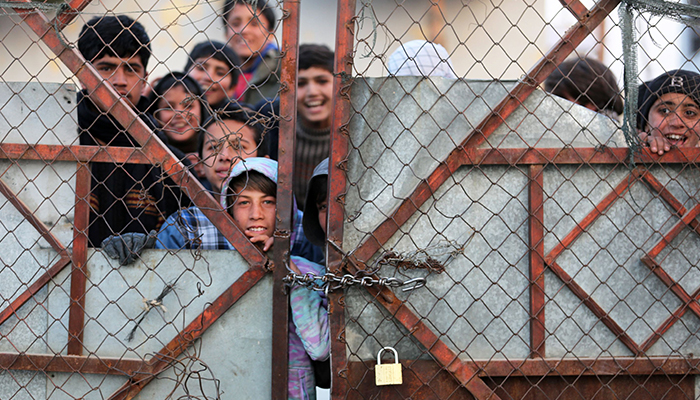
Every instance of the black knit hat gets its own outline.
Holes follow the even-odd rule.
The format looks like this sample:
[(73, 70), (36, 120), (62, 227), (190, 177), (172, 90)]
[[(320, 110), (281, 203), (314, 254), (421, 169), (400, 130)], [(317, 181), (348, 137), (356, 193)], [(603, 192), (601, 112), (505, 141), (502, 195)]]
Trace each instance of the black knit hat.
[(654, 103), (663, 95), (669, 93), (681, 93), (690, 96), (699, 107), (700, 105), (700, 74), (691, 71), (683, 70), (671, 70), (660, 75), (651, 81), (642, 83), (639, 88), (638, 97), (637, 129), (644, 130), (648, 121), (649, 113)]

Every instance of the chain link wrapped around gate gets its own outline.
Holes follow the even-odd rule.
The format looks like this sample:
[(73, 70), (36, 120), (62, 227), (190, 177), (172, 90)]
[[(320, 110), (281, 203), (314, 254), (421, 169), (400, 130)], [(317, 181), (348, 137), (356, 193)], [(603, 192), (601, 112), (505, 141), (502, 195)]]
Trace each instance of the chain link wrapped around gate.
[(288, 287), (295, 286), (302, 286), (317, 291), (322, 291), (326, 293), (340, 289), (344, 289), (356, 285), (363, 287), (383, 286), (388, 288), (395, 287), (399, 287), (413, 285), (403, 289), (404, 292), (411, 291), (425, 286), (426, 282), (425, 278), (413, 278), (404, 281), (394, 277), (385, 277), (375, 278), (367, 276), (365, 272), (361, 271), (354, 275), (346, 274), (341, 276), (331, 273), (320, 275), (310, 273), (304, 274), (289, 273), (284, 280)]

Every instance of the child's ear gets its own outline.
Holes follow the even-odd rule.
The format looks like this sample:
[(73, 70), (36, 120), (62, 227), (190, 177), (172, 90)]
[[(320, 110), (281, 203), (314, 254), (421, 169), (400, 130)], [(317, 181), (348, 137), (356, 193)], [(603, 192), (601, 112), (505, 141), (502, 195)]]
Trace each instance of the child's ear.
[(270, 159), (270, 156), (269, 155), (265, 155), (264, 158)]

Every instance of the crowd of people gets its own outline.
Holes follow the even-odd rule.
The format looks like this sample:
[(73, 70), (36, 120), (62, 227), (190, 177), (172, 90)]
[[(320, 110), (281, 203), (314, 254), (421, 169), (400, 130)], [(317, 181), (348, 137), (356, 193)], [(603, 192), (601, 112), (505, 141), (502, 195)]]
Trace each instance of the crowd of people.
[[(83, 26), (78, 43), (79, 52), (122, 97), (159, 139), (163, 141), (215, 197), (248, 239), (267, 252), (274, 244), (274, 237), (278, 172), (277, 163), (279, 131), (277, 125), (280, 53), (274, 38), (275, 10), (264, 1), (226, 0), (221, 16), (227, 33), (226, 42), (208, 41), (194, 45), (184, 68), (148, 82), (148, 63), (151, 55), (150, 38), (141, 24), (126, 16), (94, 17)], [(93, 247), (113, 248), (126, 245), (123, 236), (129, 234), (155, 238), (155, 247), (166, 249), (233, 249), (232, 245), (195, 204), (157, 166), (137, 164), (92, 163), (89, 240)], [(296, 142), (294, 161), (293, 191), (299, 208), (294, 213), (290, 270), (296, 274), (323, 274), (325, 236), (334, 63), (334, 52), (324, 45), (306, 44), (299, 47)], [(700, 75), (692, 71), (673, 70), (639, 86), (637, 126), (641, 140), (649, 145), (649, 151), (661, 155), (675, 147), (697, 147), (699, 135)], [(314, 398), (315, 386), (329, 383), (315, 381), (319, 368), (326, 368), (330, 350), (327, 300), (322, 293), (295, 286), (290, 292), (289, 357), (289, 399)], [(564, 62), (545, 82), (545, 90), (615, 119), (623, 112), (623, 99), (614, 75), (602, 64), (589, 58), (577, 58)], [(424, 75), (457, 79), (444, 47), (423, 40), (403, 44), (388, 60), (389, 75)], [(87, 89), (78, 93), (78, 117), (81, 145), (137, 147), (138, 143), (110, 115), (97, 107)], [(135, 248), (120, 249), (120, 254), (137, 252)]]

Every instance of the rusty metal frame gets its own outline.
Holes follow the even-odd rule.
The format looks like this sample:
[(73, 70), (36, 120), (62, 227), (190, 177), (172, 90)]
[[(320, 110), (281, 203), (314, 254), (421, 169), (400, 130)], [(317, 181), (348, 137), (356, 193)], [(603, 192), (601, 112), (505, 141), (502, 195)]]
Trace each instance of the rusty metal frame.
[(272, 399), (283, 400), (288, 399), (288, 374), (289, 302), (286, 285), (283, 281), (288, 272), (287, 266), (289, 262), (294, 215), (294, 205), (293, 184), (297, 112), (296, 107), (296, 91), (297, 83), (300, 7), (299, 1), (286, 0), (283, 4), (283, 42), (281, 56), (281, 73), (280, 80), (284, 83), (280, 89), (280, 111), (279, 142), (277, 196), (275, 243), (273, 248), (275, 265), (272, 298), (272, 349), (273, 359), (271, 373), (271, 387)]
[[(543, 325), (542, 305), (544, 264), (557, 273), (556, 256), (544, 263), (542, 241), (542, 169), (549, 164), (624, 164), (628, 154), (628, 149), (477, 149), (534, 90), (615, 7), (620, 0), (604, 0), (589, 12), (575, 0), (563, 3), (579, 19), (579, 23), (555, 46), (475, 129), (370, 237), (354, 254), (360, 261), (368, 260), (459, 166), (466, 165), (530, 165), (530, 203), (531, 251), (531, 293), (536, 300), (531, 303), (532, 326)], [(73, 0), (52, 22), (39, 12), (19, 9), (28, 24), (95, 95), (101, 108), (106, 109), (144, 146), (140, 149), (77, 146), (17, 145), (0, 144), (0, 158), (17, 159), (155, 163), (160, 164), (173, 179), (195, 195), (193, 201), (212, 211), (211, 218), (218, 213), (217, 203), (207, 196), (199, 196), (201, 188), (167, 149), (157, 140), (112, 89), (99, 85), (100, 75), (73, 50), (63, 47), (53, 28), (64, 28), (90, 0)], [(615, 374), (620, 368), (637, 373), (697, 373), (698, 361), (693, 359), (653, 359), (645, 357), (581, 360), (550, 360), (538, 358), (544, 354), (543, 332), (539, 326), (532, 336), (533, 359), (518, 360), (462, 362), (433, 332), (389, 291), (371, 288), (370, 292), (426, 347), (437, 361), (478, 398), (498, 398), (479, 376)], [(235, 301), (264, 276), (267, 259), (241, 235), (229, 219), (210, 218), (253, 266), (250, 270), (187, 327), (144, 366), (142, 360), (116, 360), (76, 356), (53, 356), (18, 354), (0, 354), (0, 365), (13, 369), (76, 371), (87, 373), (122, 373), (132, 377), (129, 383), (111, 398), (130, 399), (222, 315)], [(347, 126), (349, 107), (334, 107), (332, 135), (332, 160), (329, 172), (329, 240), (342, 244), (343, 206), (345, 187), (345, 165), (348, 148)], [(335, 90), (335, 101), (347, 103), (350, 83), (347, 78), (352, 71), (355, 1), (339, 0)], [(344, 304), (342, 294), (330, 295), (330, 313), (332, 338), (333, 398), (343, 397), (347, 392), (347, 381), (342, 379), (347, 371), (344, 336)], [(0, 324), (38, 290), (72, 260), (80, 271), (81, 247), (69, 257), (65, 247), (56, 242), (61, 259), (0, 314)], [(685, 302), (641, 347), (636, 345), (635, 355), (647, 349), (689, 308), (697, 314), (695, 299), (700, 298), (700, 291), (688, 296), (674, 281), (661, 279)], [(684, 218), (660, 242), (654, 256), (687, 224), (698, 230), (698, 207), (688, 211), (662, 187), (657, 192)], [(645, 155), (638, 158), (642, 162), (686, 163), (699, 158), (700, 150), (671, 151), (661, 158)], [(637, 170), (609, 194), (607, 207), (623, 194), (633, 180), (643, 179), (653, 188), (658, 188), (650, 174)], [(330, 250), (327, 254), (329, 271), (339, 271), (343, 264), (352, 272), (354, 266), (345, 263), (341, 254)], [(80, 277), (76, 277), (76, 295), (71, 289), (72, 313), (80, 307)], [(651, 255), (643, 260), (660, 278), (665, 273)], [(85, 185), (78, 183), (76, 190), (76, 215), (84, 200)], [(38, 220), (37, 228), (45, 238), (52, 238), (50, 231)], [(79, 339), (80, 329), (71, 329), (71, 335)], [(8, 199), (17, 203), (18, 199), (10, 190)], [(80, 353), (81, 349), (74, 346), (69, 352)], [(75, 239), (80, 244), (81, 234), (79, 229)], [(571, 278), (562, 280), (576, 285)], [(23, 207), (12, 202), (21, 212)], [(27, 0), (13, 0), (23, 4)]]
[[(349, 150), (348, 131), (347, 124), (351, 116), (350, 99), (349, 93), (352, 82), (349, 78), (352, 74), (356, 1), (338, 0), (337, 5), (335, 59), (334, 66), (333, 99), (328, 180), (327, 220), (326, 225), (327, 239), (342, 248), (343, 229), (345, 217), (345, 194), (346, 190), (345, 167)], [(328, 294), (328, 304), (331, 344), (331, 399), (345, 398), (349, 389), (347, 378), (347, 364), (345, 333), (345, 300), (343, 291), (333, 291)], [(344, 260), (342, 255), (326, 243), (326, 268), (328, 272), (338, 274), (342, 273)]]
[[(67, 48), (58, 36), (58, 31), (71, 22), (79, 12), (89, 4), (91, 0), (73, 0), (61, 10), (52, 22), (39, 10), (15, 9), (29, 26), (78, 78), (92, 95), (99, 107), (109, 112), (141, 144), (141, 148), (118, 148), (112, 147), (0, 144), (0, 159), (55, 161), (77, 161), (76, 189), (75, 228), (72, 256), (67, 250), (1, 180), (0, 190), (62, 257), (0, 314), (1, 324), (67, 265), (72, 262), (71, 281), (71, 302), (69, 320), (68, 356), (55, 355), (0, 354), (0, 365), (7, 369), (52, 370), (68, 372), (122, 374), (130, 376), (130, 380), (112, 395), (110, 399), (131, 399), (185, 350), (266, 274), (270, 262), (236, 227), (231, 218), (174, 156), (151, 132), (126, 103), (109, 85), (101, 85), (102, 79), (93, 67), (75, 49)], [(82, 334), (84, 322), (84, 299), (86, 279), (84, 268), (87, 256), (88, 199), (91, 175), (88, 162), (140, 163), (160, 165), (166, 173), (188, 193), (190, 197), (251, 265), (249, 269), (169, 343), (147, 362), (140, 360), (82, 357)], [(27, 3), (27, 0), (13, 0), (18, 3)], [(273, 365), (277, 355), (273, 353)]]
[[(469, 134), (409, 196), (352, 253), (357, 262), (344, 263), (350, 273), (357, 273), (355, 265), (367, 262), (433, 194), (458, 168), (466, 163), (474, 165), (485, 165), (469, 156), (502, 154), (502, 149), (492, 149), (493, 152), (476, 150), (536, 89), (544, 80), (619, 4), (620, 0), (603, 0), (584, 15), (578, 15), (579, 21), (564, 36)], [(477, 369), (469, 363), (464, 362), (419, 318), (388, 289), (369, 287), (370, 294), (428, 350), (432, 357), (458, 381), (459, 385), (466, 387), (477, 399), (499, 399), (497, 395), (478, 375)], [(345, 183), (344, 166), (347, 155), (347, 134), (344, 138), (333, 128), (332, 141), (332, 155), (329, 178), (330, 197), (329, 206), (329, 240), (335, 242), (340, 249), (340, 237), (337, 233), (344, 221), (342, 211), (335, 201), (342, 203)], [(344, 64), (345, 59), (352, 55), (350, 43), (354, 30), (353, 22), (355, 2), (339, 0), (338, 29), (336, 51), (336, 99), (341, 99), (340, 86), (350, 67)], [(540, 291), (544, 288), (543, 265), (538, 265), (537, 260), (531, 257), (531, 292), (537, 295), (531, 305), (531, 326), (536, 326), (532, 339), (533, 354), (544, 351), (543, 325), (544, 317), (542, 310), (544, 304)], [(340, 353), (332, 353), (332, 364), (347, 363), (344, 349), (339, 349)], [(344, 342), (337, 329), (331, 330), (334, 351)], [(339, 399), (347, 392), (345, 387), (332, 391), (333, 399)], [(535, 226), (539, 210), (531, 208), (530, 227)], [(334, 126), (348, 127), (349, 116), (344, 120), (334, 119)], [(581, 3), (574, 3), (570, 10), (576, 14), (582, 14)], [(542, 238), (532, 236), (529, 243), (539, 246)], [(334, 110), (351, 108), (347, 96), (344, 107), (334, 106)], [(329, 253), (329, 270), (336, 271), (338, 267), (331, 261)], [(332, 252), (336, 260), (342, 259), (342, 253)], [(531, 189), (530, 196), (538, 196), (537, 189)], [(333, 367), (334, 376), (343, 370)], [(522, 155), (513, 154), (518, 161)], [(332, 320), (333, 324), (344, 322)], [(519, 149), (523, 153), (528, 149)], [(529, 149), (536, 152), (540, 149)]]

